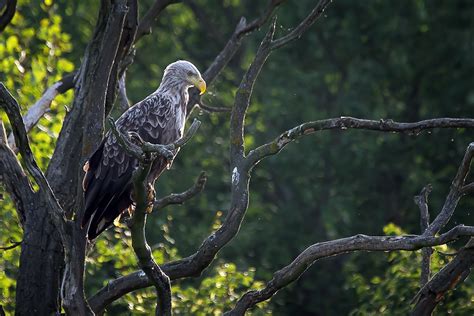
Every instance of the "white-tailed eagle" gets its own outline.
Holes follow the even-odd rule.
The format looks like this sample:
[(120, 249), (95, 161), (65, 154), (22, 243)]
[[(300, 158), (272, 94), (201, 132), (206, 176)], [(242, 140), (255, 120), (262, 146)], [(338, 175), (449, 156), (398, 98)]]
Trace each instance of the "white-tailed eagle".
[[(197, 68), (191, 63), (187, 61), (178, 61), (169, 65), (165, 70), (161, 84), (156, 91), (124, 112), (116, 123), (117, 128), (125, 135), (130, 132), (136, 132), (144, 141), (157, 144), (170, 144), (182, 137), (186, 118), (186, 108), (189, 98), (188, 89), (193, 86), (197, 87), (202, 95), (206, 88), (206, 84)], [(109, 131), (98, 148), (84, 166), (85, 175), (83, 181), (83, 186), (85, 197), (85, 209), (81, 227), (88, 227), (88, 239), (92, 240), (113, 223), (116, 218), (133, 204), (132, 183), (132, 175), (138, 164), (138, 160), (130, 156), (122, 149), (114, 135)], [(151, 186), (170, 162), (159, 156), (153, 163), (147, 181)]]

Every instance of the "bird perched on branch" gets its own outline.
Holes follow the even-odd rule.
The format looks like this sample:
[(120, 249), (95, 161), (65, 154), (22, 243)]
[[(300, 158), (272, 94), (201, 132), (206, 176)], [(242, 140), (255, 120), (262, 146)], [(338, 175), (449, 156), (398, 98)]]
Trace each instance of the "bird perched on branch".
[[(165, 68), (162, 81), (158, 89), (153, 93), (127, 110), (116, 122), (117, 129), (125, 135), (133, 132), (146, 142), (166, 145), (174, 142), (182, 137), (186, 118), (186, 108), (189, 98), (188, 89), (193, 86), (197, 87), (202, 95), (206, 89), (206, 84), (197, 68), (191, 63), (187, 61), (176, 61)], [(85, 175), (83, 181), (83, 187), (85, 194), (85, 209), (81, 227), (87, 227), (89, 240), (96, 238), (100, 233), (110, 226), (119, 215), (133, 205), (132, 182), (132, 176), (138, 165), (137, 159), (128, 155), (120, 145), (112, 133), (108, 132), (98, 148), (84, 166)], [(160, 156), (154, 160), (147, 180), (148, 186), (152, 188), (155, 181), (170, 163), (166, 158)]]

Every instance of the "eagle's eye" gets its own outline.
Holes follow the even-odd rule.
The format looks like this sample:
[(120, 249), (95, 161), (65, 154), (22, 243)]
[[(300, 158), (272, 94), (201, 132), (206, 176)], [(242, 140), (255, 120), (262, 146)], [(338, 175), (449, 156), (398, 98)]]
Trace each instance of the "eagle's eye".
[(194, 75), (195, 74), (191, 71), (188, 71), (187, 74), (188, 77), (190, 77)]

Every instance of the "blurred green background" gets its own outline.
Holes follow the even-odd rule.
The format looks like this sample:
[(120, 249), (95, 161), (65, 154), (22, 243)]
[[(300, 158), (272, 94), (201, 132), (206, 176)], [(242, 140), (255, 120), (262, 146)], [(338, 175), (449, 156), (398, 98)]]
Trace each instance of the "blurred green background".
[[(357, 234), (419, 234), (419, 212), (412, 199), (429, 182), (435, 187), (429, 201), (432, 217), (439, 211), (467, 144), (473, 140), (473, 131), (458, 129), (427, 132), (414, 136), (351, 130), (319, 132), (290, 145), (278, 155), (264, 161), (255, 169), (251, 183), (250, 206), (238, 236), (221, 253), (201, 278), (178, 281), (173, 284), (173, 302), (175, 315), (219, 315), (233, 306), (240, 295), (252, 288), (261, 288), (274, 272), (290, 262), (306, 247), (316, 242)], [(270, 56), (257, 82), (246, 122), (246, 144), (249, 149), (274, 138), (281, 132), (304, 121), (344, 116), (374, 119), (389, 118), (401, 121), (414, 121), (438, 117), (472, 117), (474, 113), (474, 2), (457, 0), (365, 1), (336, 0), (330, 5), (320, 20), (301, 38)], [(406, 315), (410, 308), (410, 301), (418, 290), (421, 256), (420, 251), (345, 255), (316, 262), (298, 281), (281, 291), (268, 303), (261, 304), (248, 315)], [(35, 1), (19, 0), (18, 11), (12, 23), (0, 36), (0, 78), (18, 99), (24, 111), (39, 98), (45, 89), (68, 72), (78, 69), (85, 48), (92, 34), (98, 10), (98, 0), (77, 1), (55, 0)], [(188, 189), (201, 170), (207, 171), (209, 178), (205, 191), (183, 206), (171, 206), (148, 218), (149, 242), (159, 263), (190, 255), (223, 219), (229, 206), (230, 176), (228, 157), (229, 114), (207, 114), (198, 109), (191, 114), (204, 122), (192, 142), (182, 149), (171, 170), (162, 176), (157, 185), (158, 196)], [(241, 16), (253, 19), (263, 11), (267, 1), (237, 0), (208, 1), (197, 0), (171, 5), (161, 16), (152, 33), (138, 42), (135, 62), (127, 72), (128, 97), (135, 103), (157, 89), (165, 66), (178, 59), (188, 59), (204, 71), (223, 47)], [(89, 297), (111, 279), (137, 270), (136, 260), (130, 246), (129, 232), (122, 224), (101, 236), (87, 261), (86, 292)], [(250, 36), (204, 97), (206, 105), (231, 107), (238, 82), (252, 60), (266, 27)], [(34, 151), (43, 168), (47, 166), (67, 108), (72, 103), (73, 91), (54, 99), (52, 108), (30, 135)], [(15, 282), (20, 248), (0, 252), (0, 304), (10, 314), (14, 309)], [(440, 304), (436, 314), (474, 315), (474, 280), (470, 277)], [(107, 310), (110, 315), (151, 315), (155, 296), (153, 288), (126, 295)], [(286, 2), (277, 11), (277, 36), (281, 36), (297, 24), (316, 4), (317, 0), (299, 0)], [(7, 196), (0, 204), (0, 246), (23, 239), (15, 212)], [(469, 197), (462, 200), (450, 224), (472, 225), (473, 199)], [(461, 243), (437, 248), (432, 263), (435, 271), (451, 259)], [(142, 14), (153, 2), (140, 0)]]

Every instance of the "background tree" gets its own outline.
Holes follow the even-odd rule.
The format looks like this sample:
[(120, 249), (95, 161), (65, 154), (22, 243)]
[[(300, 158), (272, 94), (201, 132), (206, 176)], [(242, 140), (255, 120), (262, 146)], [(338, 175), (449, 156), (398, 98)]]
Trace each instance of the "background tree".
[[(212, 4), (192, 0), (170, 5), (170, 1), (140, 2), (137, 35), (134, 40), (134, 2), (102, 1), (101, 6), (93, 1), (18, 2), (16, 14), (1, 35), (2, 80), (24, 108), (42, 100), (48, 90), (54, 92), (50, 110), (29, 133), (32, 151), (66, 213), (80, 212), (80, 165), (101, 137), (105, 121), (96, 120), (112, 109), (116, 84), (129, 60), (130, 42), (135, 43), (136, 53), (125, 80), (129, 98), (135, 102), (156, 89), (164, 66), (178, 58), (187, 58), (208, 71), (206, 80), (212, 81), (210, 92), (190, 115), (203, 121), (199, 132), (180, 153), (174, 168), (160, 179), (157, 189), (161, 196), (186, 189), (202, 169), (207, 171), (206, 189), (183, 208), (169, 206), (149, 218), (148, 238), (156, 261), (161, 264), (192, 254), (212, 231), (218, 229), (232, 210), (229, 194), (233, 158), (229, 154), (228, 132), (231, 124), (227, 108), (239, 109), (238, 101), (234, 103), (235, 92), (269, 26), (269, 18), (280, 4), (275, 39), (286, 35), (318, 4), (310, 0), (294, 2), (274, 1), (268, 4), (251, 1), (224, 1)], [(262, 288), (275, 271), (289, 264), (299, 253), (312, 243), (357, 234), (383, 234), (382, 228), (392, 221), (411, 234), (419, 232), (419, 212), (410, 197), (431, 182), (430, 209), (440, 210), (463, 153), (473, 134), (468, 129), (434, 130), (428, 134), (415, 129), (411, 135), (335, 130), (298, 139), (299, 144), (281, 152), (277, 158), (265, 159), (253, 172), (249, 206), (239, 234), (220, 252), (202, 278), (173, 280), (174, 313), (208, 314), (232, 309), (237, 299), (251, 287)], [(471, 117), (473, 99), (472, 20), (473, 6), (469, 1), (439, 2), (416, 1), (409, 3), (336, 1), (304, 36), (272, 54), (257, 80), (246, 119), (244, 143), (248, 152), (301, 122), (345, 115), (377, 119), (384, 118), (410, 122), (437, 117)], [(403, 314), (418, 289), (421, 254), (403, 259), (400, 254), (346, 255), (324, 260), (254, 313), (295, 314), (353, 314), (369, 312), (366, 302), (378, 302), (376, 313), (387, 309)], [(37, 278), (42, 297), (34, 296), (30, 304), (16, 304), (18, 313), (41, 300), (49, 311), (58, 307), (58, 289), (64, 273), (61, 246), (39, 191), (24, 213), (16, 202), (17, 213), (9, 200), (17, 197), (8, 182), (14, 173), (6, 167), (3, 155), (0, 167), (7, 192), (2, 203), (1, 244), (7, 247), (23, 240), (20, 260), (20, 246), (3, 252), (0, 273), (1, 301), (7, 311), (15, 309), (14, 295), (20, 303), (29, 296), (22, 285)], [(136, 260), (131, 250), (128, 228), (122, 224), (97, 241), (87, 258), (85, 290), (93, 309), (106, 307), (111, 301), (96, 303), (109, 294), (107, 287), (97, 292), (110, 279), (129, 274), (111, 285), (130, 285), (130, 279), (138, 282), (124, 293), (149, 284), (146, 277), (136, 273)], [(108, 307), (111, 314), (129, 311), (147, 313), (157, 294), (149, 289), (134, 291)], [(472, 281), (468, 280), (442, 302), (442, 309), (469, 313)], [(460, 223), (469, 224), (471, 202), (464, 198), (445, 231)], [(465, 247), (453, 260), (445, 255), (442, 262), (432, 259), (434, 273), (446, 263), (469, 266), (470, 249)], [(64, 301), (65, 307), (88, 311), (81, 296)], [(74, 100), (71, 90), (58, 96), (72, 86), (65, 73), (81, 70), (76, 76)], [(74, 249), (82, 249), (80, 231), (73, 229)], [(230, 48), (221, 63), (213, 63), (225, 45)], [(236, 29), (241, 15), (247, 17), (247, 27)], [(441, 252), (455, 252), (463, 244), (455, 244)], [(82, 276), (80, 259), (72, 275)], [(385, 308), (382, 297), (397, 296)], [(118, 116), (124, 107), (115, 106), (111, 114)], [(404, 233), (387, 225), (386, 233)], [(106, 87), (87, 85), (109, 80)], [(151, 25), (154, 32), (145, 36)]]

